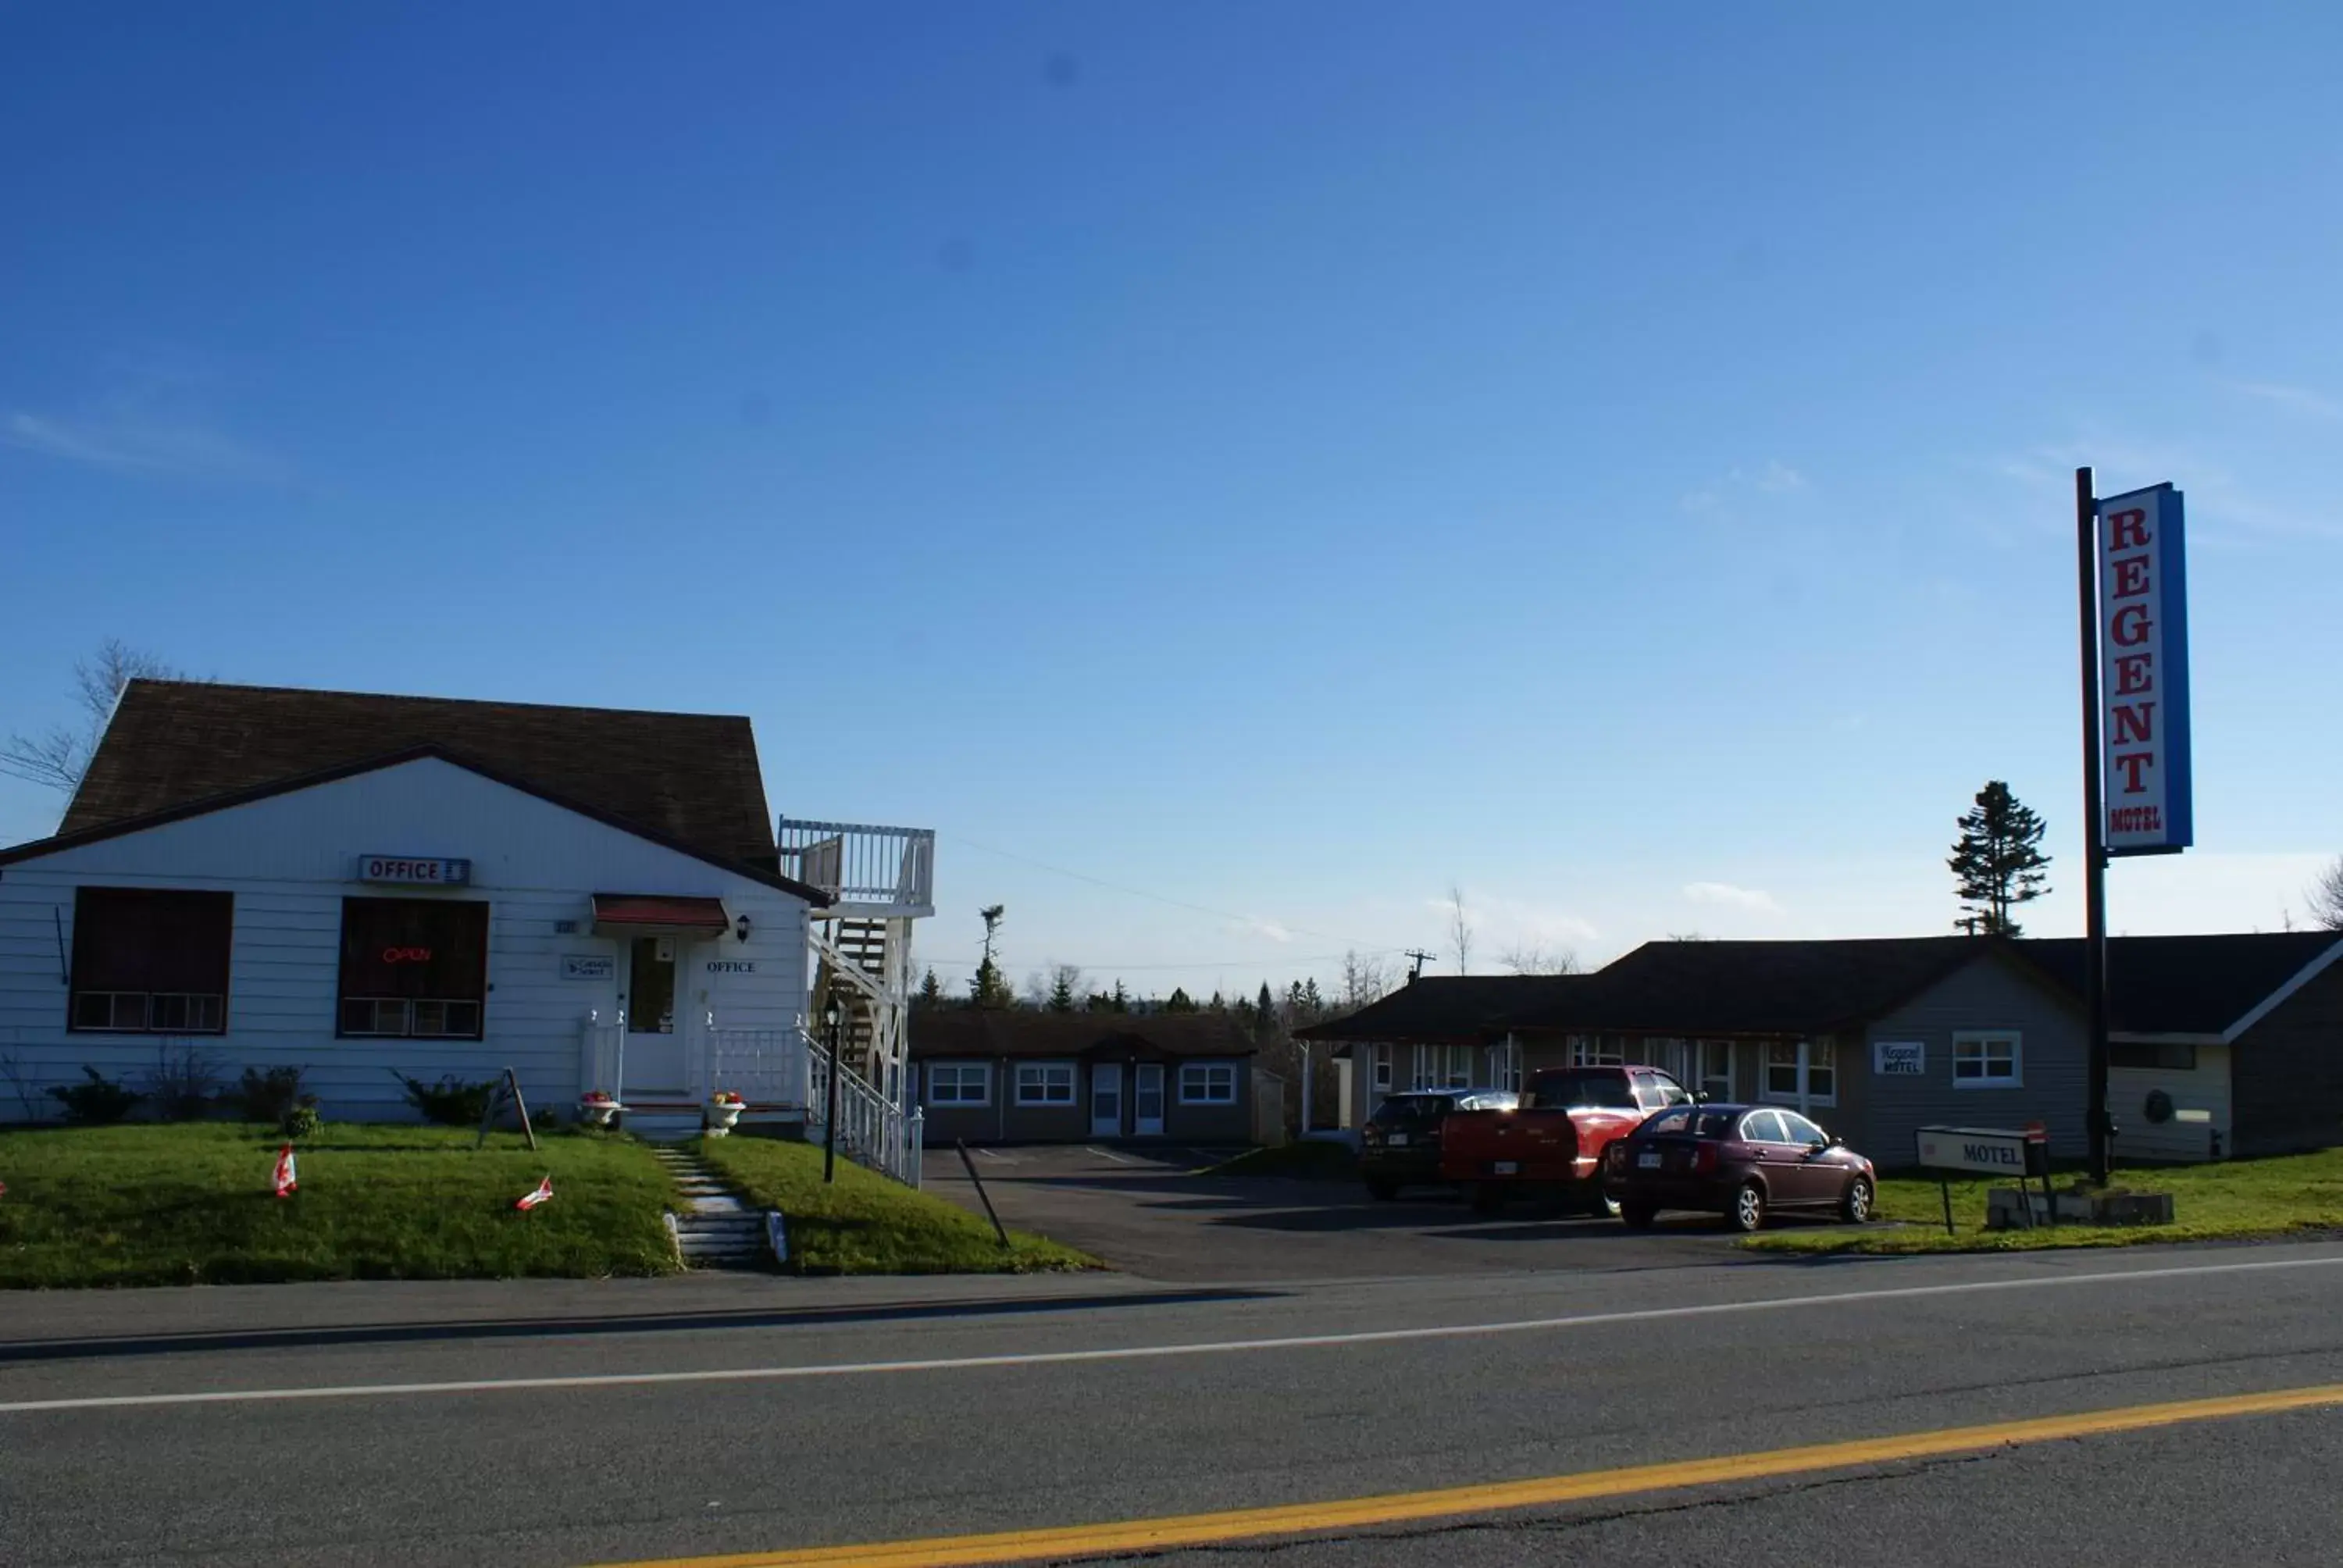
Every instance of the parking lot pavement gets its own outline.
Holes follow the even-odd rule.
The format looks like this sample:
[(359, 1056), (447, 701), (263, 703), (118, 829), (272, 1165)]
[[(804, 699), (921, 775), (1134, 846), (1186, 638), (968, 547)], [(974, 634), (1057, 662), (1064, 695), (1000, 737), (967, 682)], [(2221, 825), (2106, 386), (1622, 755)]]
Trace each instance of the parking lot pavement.
[[(1685, 1216), (1647, 1233), (1629, 1232), (1616, 1221), (1562, 1215), (1528, 1205), (1486, 1219), (1436, 1188), (1410, 1189), (1397, 1201), (1376, 1202), (1354, 1181), (1215, 1177), (1198, 1173), (1229, 1151), (1101, 1145), (1015, 1146), (970, 1151), (1002, 1222), (1079, 1247), (1136, 1276), (1171, 1282), (1222, 1282), (1468, 1274), (1565, 1269), (1622, 1270), (1710, 1264), (1740, 1257), (1718, 1222)], [(922, 1171), (926, 1190), (980, 1212), (980, 1206), (955, 1151), (930, 1150)]]

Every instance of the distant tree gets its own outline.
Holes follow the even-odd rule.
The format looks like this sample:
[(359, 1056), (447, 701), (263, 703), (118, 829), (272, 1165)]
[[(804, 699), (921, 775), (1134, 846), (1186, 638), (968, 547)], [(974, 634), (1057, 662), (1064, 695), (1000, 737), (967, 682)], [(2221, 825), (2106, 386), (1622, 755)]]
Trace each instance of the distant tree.
[(1252, 1020), (1256, 1030), (1262, 1029), (1274, 1020), (1276, 1015), (1276, 1004), (1268, 982), (1264, 980), (1262, 985), (1252, 1012)]
[(1081, 970), (1075, 966), (1061, 964), (1054, 967), (1052, 981), (1045, 1006), (1047, 1010), (1059, 1013), (1071, 1013), (1077, 1010), (1077, 997), (1082, 982)]
[(1214, 1014), (1223, 1013), (1228, 1010), (1228, 1004), (1222, 992), (1216, 990), (1206, 1006), (1205, 1010)]
[(1391, 982), (1389, 968), (1382, 959), (1372, 955), (1363, 956), (1353, 949), (1343, 955), (1341, 972), (1341, 1004), (1345, 1011), (1355, 1011), (1378, 1000), (1389, 990)]
[(2335, 861), (2323, 871), (2308, 891), (2309, 914), (2314, 922), (2329, 930), (2343, 931), (2343, 855), (2338, 855)]
[(996, 904), (981, 909), (980, 915), (984, 923), (983, 950), (980, 965), (970, 982), (971, 1001), (976, 1007), (1001, 1009), (1015, 1006), (1015, 996), (995, 961), (993, 951), (996, 934), (1005, 914), (1005, 905)]
[(930, 1008), (943, 1006), (947, 1000), (935, 970), (930, 966), (927, 970), (915, 999), (915, 1005)]
[(1162, 1011), (1169, 1013), (1193, 1013), (1200, 1010), (1197, 1005), (1182, 988), (1176, 987), (1172, 995), (1162, 1005)]
[(1118, 977), (1111, 992), (1094, 993), (1089, 998), (1085, 1010), (1094, 1012), (1127, 1013), (1132, 1010), (1131, 998), (1124, 983)]
[(1453, 882), (1450, 895), (1451, 915), (1450, 941), (1457, 956), (1459, 975), (1469, 974), (1469, 961), (1474, 940), (1474, 930), (1469, 920), (1461, 884)]
[(1955, 925), (1974, 934), (2017, 937), (2023, 930), (2012, 915), (2014, 908), (2047, 893), (2046, 869), (2051, 860), (2038, 848), (2046, 829), (2042, 818), (2018, 801), (2005, 781), (1993, 780), (1976, 794), (1973, 808), (1957, 820), (1960, 833), (1946, 865), (1954, 873), (1965, 914)]
[(1575, 951), (1568, 949), (1548, 949), (1542, 943), (1533, 940), (1515, 945), (1501, 956), (1500, 961), (1510, 973), (1516, 975), (1567, 975), (1580, 972), (1580, 964)]
[(92, 658), (76, 662), (72, 697), (81, 717), (77, 724), (59, 725), (39, 738), (13, 734), (0, 750), (0, 773), (69, 793), (76, 789), (101, 739), (121, 692), (132, 679), (185, 680), (190, 678), (154, 655), (109, 637)]

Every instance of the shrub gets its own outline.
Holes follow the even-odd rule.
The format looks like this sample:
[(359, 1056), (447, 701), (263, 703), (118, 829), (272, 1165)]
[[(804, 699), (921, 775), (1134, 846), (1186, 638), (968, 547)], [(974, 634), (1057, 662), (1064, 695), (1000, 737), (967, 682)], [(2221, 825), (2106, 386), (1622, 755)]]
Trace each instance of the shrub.
[(427, 1121), (437, 1124), (453, 1126), (477, 1126), (485, 1113), (496, 1081), (468, 1082), (449, 1073), (433, 1085), (402, 1074), (395, 1074), (406, 1087), (407, 1099)]
[(279, 1121), (279, 1128), (287, 1141), (294, 1141), (316, 1136), (322, 1127), (322, 1120), (314, 1097), (307, 1097), (304, 1101), (285, 1112)]
[(301, 1082), (305, 1069), (297, 1066), (279, 1066), (264, 1072), (247, 1066), (242, 1073), (240, 1084), (233, 1097), (239, 1103), (244, 1120), (258, 1122), (281, 1123), (288, 1114), (304, 1103), (315, 1104), (315, 1096), (304, 1096)]
[(176, 1050), (166, 1042), (158, 1047), (156, 1067), (147, 1074), (146, 1097), (153, 1102), (159, 1119), (180, 1122), (202, 1118), (212, 1109), (220, 1083), (216, 1062), (191, 1044), (180, 1044)]
[(67, 1121), (94, 1125), (118, 1122), (147, 1097), (126, 1088), (121, 1081), (105, 1079), (94, 1067), (83, 1067), (87, 1083), (51, 1087), (47, 1092), (63, 1104)]

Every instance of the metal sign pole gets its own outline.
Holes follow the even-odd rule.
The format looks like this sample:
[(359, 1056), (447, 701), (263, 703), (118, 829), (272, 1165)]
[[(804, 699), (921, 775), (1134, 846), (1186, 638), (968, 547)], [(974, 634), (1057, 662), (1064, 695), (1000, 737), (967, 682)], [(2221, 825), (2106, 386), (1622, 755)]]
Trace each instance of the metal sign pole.
[(2081, 667), (2084, 723), (2084, 809), (2086, 831), (2086, 938), (2084, 976), (2087, 1018), (2087, 1127), (2090, 1172), (2094, 1182), (2104, 1187), (2109, 1178), (2110, 1156), (2107, 1125), (2108, 1022), (2107, 1019), (2105, 809), (2102, 753), (2097, 545), (2098, 524), (2093, 470), (2086, 466), (2076, 470)]

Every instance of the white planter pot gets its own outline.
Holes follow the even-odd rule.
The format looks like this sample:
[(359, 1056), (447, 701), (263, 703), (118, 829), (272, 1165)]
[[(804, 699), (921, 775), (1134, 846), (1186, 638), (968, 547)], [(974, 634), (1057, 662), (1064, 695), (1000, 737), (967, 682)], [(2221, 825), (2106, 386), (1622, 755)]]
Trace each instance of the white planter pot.
[(578, 1113), (581, 1121), (597, 1127), (608, 1128), (622, 1108), (614, 1101), (580, 1101), (578, 1107)]
[(706, 1131), (709, 1136), (723, 1136), (729, 1133), (746, 1107), (741, 1104), (710, 1102), (706, 1111), (707, 1125)]

